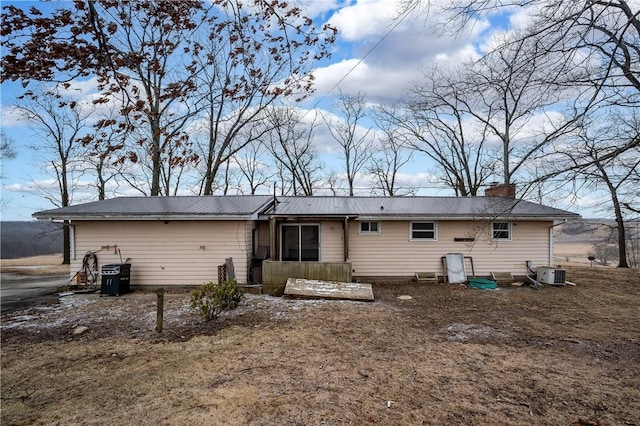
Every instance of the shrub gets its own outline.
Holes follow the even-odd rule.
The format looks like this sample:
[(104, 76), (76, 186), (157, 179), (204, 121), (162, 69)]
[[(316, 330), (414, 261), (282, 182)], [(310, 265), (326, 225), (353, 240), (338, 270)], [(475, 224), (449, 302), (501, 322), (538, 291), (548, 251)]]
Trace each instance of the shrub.
[(215, 283), (211, 282), (203, 284), (200, 288), (192, 291), (191, 296), (191, 307), (199, 311), (200, 315), (207, 321), (217, 318), (222, 312), (235, 309), (238, 305), (244, 295), (243, 289), (238, 286), (235, 280), (229, 280), (221, 283)]

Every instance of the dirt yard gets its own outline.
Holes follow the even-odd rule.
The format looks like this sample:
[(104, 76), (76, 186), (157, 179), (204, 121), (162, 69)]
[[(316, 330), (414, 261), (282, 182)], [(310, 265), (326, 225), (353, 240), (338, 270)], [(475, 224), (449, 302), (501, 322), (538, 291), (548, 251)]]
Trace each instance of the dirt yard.
[(17, 259), (0, 259), (0, 267), (3, 273), (18, 273), (24, 275), (40, 275), (63, 274), (69, 274), (69, 265), (63, 265), (62, 262), (63, 258), (62, 254), (55, 254), (53, 255), (46, 255), (29, 257)]
[[(640, 271), (582, 267), (568, 269), (567, 279), (578, 285), (535, 289), (504, 284), (496, 291), (476, 290), (448, 284), (393, 284), (374, 286), (374, 303), (335, 301), (306, 301), (264, 296), (248, 296), (239, 309), (215, 321), (203, 323), (188, 306), (188, 293), (172, 291), (166, 295), (164, 333), (155, 333), (156, 294), (137, 292), (119, 297), (99, 297), (94, 294), (62, 296), (60, 305), (35, 308), (2, 317), (2, 401), (1, 424), (96, 424), (335, 425), (339, 424), (590, 425), (632, 425), (640, 423)], [(72, 334), (78, 325), (89, 328), (80, 335)]]

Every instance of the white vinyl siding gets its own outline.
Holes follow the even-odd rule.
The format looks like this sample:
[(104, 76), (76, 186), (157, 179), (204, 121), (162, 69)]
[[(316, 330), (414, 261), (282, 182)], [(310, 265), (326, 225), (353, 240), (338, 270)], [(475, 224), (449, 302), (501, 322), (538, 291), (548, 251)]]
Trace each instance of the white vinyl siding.
[(321, 255), (320, 262), (344, 262), (344, 239), (343, 222), (323, 222), (321, 225)]
[[(225, 258), (232, 257), (238, 283), (246, 283), (248, 263), (251, 255), (251, 231), (254, 225), (248, 221), (170, 221), (166, 224), (162, 221), (108, 221), (94, 222), (74, 221), (76, 258), (71, 264), (71, 276), (80, 269), (83, 256), (88, 251), (97, 251), (99, 269), (105, 264), (120, 263), (120, 257), (112, 246), (117, 246), (124, 260), (131, 257), (131, 286), (153, 286), (198, 285), (210, 281), (217, 281), (217, 267), (225, 262)], [(101, 250), (104, 245), (113, 248)]]
[[(489, 276), (492, 271), (506, 271), (525, 276), (527, 272), (525, 261), (530, 260), (536, 266), (547, 265), (549, 257), (549, 227), (551, 222), (512, 222), (511, 242), (493, 241), (490, 234), (491, 222), (469, 221), (441, 221), (437, 225), (437, 241), (426, 244), (418, 244), (407, 237), (409, 221), (383, 221), (384, 232), (381, 237), (373, 239), (358, 234), (358, 227), (351, 227), (349, 236), (350, 248), (350, 258), (354, 272), (354, 276), (409, 277), (418, 272), (435, 272), (442, 274), (441, 257), (448, 253), (462, 253), (466, 256), (472, 256), (477, 275)], [(475, 238), (475, 241), (464, 242), (454, 241), (455, 238)]]

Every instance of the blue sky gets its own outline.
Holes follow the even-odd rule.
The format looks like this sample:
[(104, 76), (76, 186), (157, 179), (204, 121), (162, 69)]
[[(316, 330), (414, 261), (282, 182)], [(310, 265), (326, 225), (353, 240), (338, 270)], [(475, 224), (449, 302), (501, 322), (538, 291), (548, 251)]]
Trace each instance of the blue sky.
[[(316, 93), (299, 106), (303, 109), (329, 110), (339, 93), (365, 93), (369, 101), (377, 103), (393, 103), (402, 98), (405, 90), (419, 79), (422, 71), (435, 64), (441, 67), (456, 64), (478, 56), (490, 42), (495, 31), (504, 29), (511, 25), (522, 25), (528, 18), (519, 10), (512, 15), (495, 16), (474, 23), (463, 33), (447, 34), (435, 28), (446, 18), (432, 11), (428, 14), (423, 10), (398, 20), (398, 0), (362, 0), (356, 1), (307, 0), (298, 2), (308, 16), (312, 17), (317, 25), (328, 22), (338, 28), (339, 34), (332, 58), (320, 64), (314, 73)], [(2, 161), (2, 220), (30, 220), (32, 212), (55, 207), (34, 187), (50, 185), (52, 177), (44, 172), (47, 163), (43, 157), (29, 147), (38, 138), (23, 120), (18, 121), (10, 109), (21, 89), (14, 83), (7, 82), (1, 85), (2, 130), (13, 139), (17, 154), (16, 158)], [(402, 171), (402, 177), (408, 185), (420, 187), (418, 195), (453, 195), (452, 191), (434, 184), (430, 176), (434, 169), (424, 156), (417, 154)], [(600, 198), (585, 196), (573, 203), (554, 202), (554, 206), (578, 212), (589, 217), (603, 215), (593, 208)], [(336, 147), (321, 133), (316, 136), (318, 151), (329, 168), (340, 169)], [(365, 191), (368, 181), (359, 183)], [(21, 7), (30, 2), (19, 2)]]

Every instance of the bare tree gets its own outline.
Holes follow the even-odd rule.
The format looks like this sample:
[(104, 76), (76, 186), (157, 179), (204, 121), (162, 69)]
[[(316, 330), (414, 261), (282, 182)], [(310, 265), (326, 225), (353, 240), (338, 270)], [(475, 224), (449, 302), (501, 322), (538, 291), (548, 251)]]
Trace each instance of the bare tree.
[(629, 243), (628, 256), (631, 267), (636, 269), (640, 268), (640, 217), (633, 220), (627, 221), (627, 233), (628, 233), (626, 238)]
[(622, 112), (613, 110), (606, 117), (603, 112), (594, 113), (590, 120), (584, 120), (581, 132), (577, 136), (580, 142), (567, 147), (559, 147), (561, 162), (555, 166), (562, 170), (568, 170), (573, 179), (581, 180), (589, 190), (594, 191), (604, 188), (610, 196), (610, 207), (614, 212), (616, 223), (616, 240), (618, 247), (619, 267), (629, 267), (627, 259), (626, 229), (625, 224), (626, 219), (625, 208), (629, 213), (640, 207), (637, 198), (623, 199), (624, 195), (633, 194), (638, 183), (637, 174), (640, 167), (640, 148), (636, 147), (614, 156), (608, 155), (612, 151), (617, 150), (619, 146), (627, 143), (619, 141), (636, 139), (640, 137), (640, 118), (636, 113), (629, 117), (626, 110)]
[(263, 143), (254, 143), (249, 145), (242, 151), (237, 154), (234, 159), (244, 179), (247, 183), (249, 187), (249, 194), (254, 195), (261, 186), (265, 186), (273, 176), (273, 172), (269, 170), (268, 166), (265, 162), (268, 152)]
[(375, 190), (380, 191), (383, 196), (401, 196), (415, 193), (411, 188), (407, 188), (398, 181), (398, 175), (401, 168), (411, 160), (412, 156), (412, 152), (408, 152), (407, 148), (401, 138), (397, 129), (388, 126), (387, 122), (383, 120), (378, 120), (378, 125), (384, 134), (376, 151), (372, 156), (368, 171), (376, 180), (376, 185)]
[[(74, 163), (80, 153), (81, 147), (79, 140), (87, 129), (87, 117), (90, 112), (84, 111), (75, 101), (65, 98), (58, 87), (51, 88), (40, 86), (30, 92), (29, 96), (20, 98), (17, 102), (16, 107), (17, 111), (23, 115), (37, 136), (37, 142), (32, 145), (32, 149), (46, 160), (45, 170), (53, 172), (57, 186), (57, 191), (43, 195), (57, 207), (65, 207), (71, 205), (74, 187), (73, 180)], [(70, 264), (70, 235), (68, 223), (66, 221), (63, 228), (64, 232), (63, 263)]]
[(12, 159), (16, 157), (16, 152), (14, 147), (14, 143), (13, 139), (8, 136), (3, 130), (0, 130), (0, 178), (4, 177), (2, 166), (6, 159)]
[(425, 73), (423, 84), (414, 88), (407, 104), (404, 109), (381, 109), (378, 115), (380, 119), (391, 123), (399, 129), (408, 146), (432, 159), (439, 169), (440, 178), (459, 196), (475, 196), (491, 175), (493, 169), (486, 154), (486, 132), (484, 126), (476, 127), (469, 109), (467, 94), (460, 89), (458, 81), (452, 74), (448, 75), (436, 71)]
[(207, 40), (203, 41), (202, 70), (198, 78), (202, 95), (198, 102), (202, 106), (206, 119), (206, 136), (197, 142), (203, 159), (202, 165), (203, 177), (200, 191), (206, 195), (212, 193), (214, 182), (220, 167), (246, 146), (261, 139), (262, 133), (257, 130), (256, 121), (262, 117), (263, 112), (278, 99), (287, 96), (293, 96), (299, 101), (312, 91), (311, 65), (317, 60), (329, 55), (328, 47), (334, 40), (335, 30), (329, 27), (319, 31), (313, 26), (311, 20), (300, 15), (300, 9), (286, 3), (259, 1), (253, 6), (243, 6), (240, 1), (224, 2), (220, 15), (212, 19)]
[[(134, 189), (142, 186), (136, 182), (138, 177), (134, 174), (127, 173), (127, 163), (120, 153), (126, 149), (132, 156), (134, 151), (129, 142), (132, 134), (127, 127), (118, 122), (118, 112), (116, 106), (110, 105), (102, 108), (92, 110), (91, 117), (95, 122), (93, 126), (92, 132), (88, 132), (80, 140), (84, 149), (81, 154), (82, 168), (83, 172), (94, 177), (98, 200), (108, 199), (108, 194), (114, 194), (118, 187), (120, 179), (126, 181)], [(108, 190), (108, 186), (112, 186), (112, 190)], [(143, 188), (140, 193), (145, 193)], [(130, 163), (138, 163), (137, 160)]]
[(335, 170), (330, 170), (327, 174), (325, 178), (326, 185), (331, 192), (332, 196), (337, 196), (339, 192), (339, 182), (340, 178), (338, 174)]
[[(610, 104), (633, 108), (638, 106), (640, 86), (640, 70), (634, 64), (640, 62), (640, 11), (636, 3), (625, 0), (576, 2), (567, 0), (455, 0), (444, 3), (439, 10), (424, 0), (406, 0), (404, 6), (403, 13), (445, 13), (451, 18), (446, 21), (447, 30), (459, 31), (466, 25), (471, 25), (490, 14), (515, 10), (531, 19), (529, 25), (521, 32), (510, 31), (511, 37), (505, 39), (480, 62), (503, 64), (505, 70), (525, 70), (535, 65), (535, 69), (547, 75), (532, 79), (531, 93), (536, 97), (538, 91), (546, 96), (550, 94), (549, 89), (571, 91), (571, 98), (566, 122), (557, 124), (551, 129), (551, 137), (556, 138), (571, 131), (571, 126), (592, 110), (600, 109), (603, 105)], [(621, 145), (598, 158), (604, 162), (640, 145), (640, 138), (618, 140)], [(495, 81), (510, 80), (503, 71), (494, 72), (485, 67), (477, 76)], [(510, 105), (515, 106), (514, 100), (530, 100), (530, 96), (522, 96), (517, 92), (504, 92), (512, 98)], [(493, 130), (505, 143), (512, 135), (506, 132), (507, 126)], [(543, 148), (551, 140), (546, 136), (531, 148)], [(514, 167), (524, 167), (525, 163), (520, 161), (521, 155), (513, 155)], [(516, 118), (518, 113), (505, 104), (503, 115), (508, 113)], [(503, 161), (505, 183), (510, 172), (507, 168), (507, 161)], [(538, 182), (558, 175), (539, 176)], [(573, 168), (589, 167), (595, 164), (580, 164)], [(507, 86), (490, 84), (498, 89)], [(513, 52), (503, 57), (503, 52)]]
[[(635, 66), (640, 60), (640, 51), (637, 44), (640, 39), (640, 13), (636, 2), (624, 0), (578, 2), (567, 0), (454, 0), (447, 3), (443, 10), (448, 13), (461, 25), (465, 25), (477, 17), (515, 6), (528, 8), (531, 13), (532, 21), (523, 37), (544, 40), (545, 51), (541, 53), (554, 55), (558, 60), (572, 67), (579, 67), (589, 76), (588, 81), (597, 75), (601, 83), (599, 88), (633, 88), (636, 92), (640, 91), (640, 71)], [(410, 0), (405, 2), (406, 10), (419, 6), (428, 7), (424, 0)], [(570, 81), (574, 85), (580, 81)]]
[[(146, 147), (151, 164), (150, 196), (166, 194), (168, 185), (161, 182), (164, 165), (166, 180), (169, 175), (166, 171), (178, 160), (175, 155), (177, 151), (188, 150), (188, 135), (182, 130), (194, 112), (186, 101), (194, 89), (193, 76), (199, 71), (192, 57), (199, 55), (199, 46), (193, 42), (193, 34), (206, 14), (200, 2), (169, 2), (157, 1), (135, 2), (77, 0), (72, 3), (65, 3), (50, 16), (43, 14), (33, 7), (26, 11), (13, 7), (6, 16), (12, 23), (10, 34), (28, 33), (29, 37), (21, 43), (8, 39), (14, 54), (9, 76), (13, 79), (32, 80), (55, 80), (60, 78), (60, 68), (75, 76), (97, 75), (103, 93), (96, 103), (122, 102), (120, 114), (124, 125), (147, 129), (145, 137), (138, 141), (139, 145)], [(34, 58), (51, 54), (45, 62)], [(123, 155), (123, 159), (134, 157)]]
[(4, 130), (0, 130), (0, 158), (4, 159), (8, 159), (15, 158), (16, 154), (14, 147), (14, 140), (5, 134)]
[[(300, 99), (311, 90), (312, 77), (309, 72), (312, 63), (329, 55), (328, 47), (335, 39), (335, 29), (326, 26), (318, 32), (310, 19), (300, 16), (300, 9), (285, 2), (257, 1), (245, 6), (241, 1), (214, 0), (212, 4), (202, 1), (174, 2), (163, 1), (123, 2), (115, 0), (76, 0), (72, 3), (64, 3), (50, 14), (44, 14), (35, 7), (7, 6), (3, 14), (3, 46), (9, 54), (2, 57), (3, 79), (22, 80), (25, 85), (31, 80), (45, 81), (70, 80), (91, 75), (98, 75), (103, 97), (95, 102), (106, 103), (116, 99), (122, 103), (122, 124), (130, 129), (146, 128), (137, 142), (145, 150), (144, 155), (131, 151), (120, 156), (127, 161), (149, 160), (150, 195), (167, 195), (175, 191), (185, 167), (198, 159), (192, 151), (188, 128), (201, 110), (207, 111), (211, 129), (207, 151), (214, 153), (204, 161), (206, 167), (202, 193), (210, 193), (217, 170), (239, 147), (229, 147), (240, 126), (225, 125), (221, 147), (217, 144), (222, 128), (217, 126), (222, 118), (235, 117), (237, 122), (251, 121), (257, 105), (269, 104), (257, 101), (263, 97), (271, 101), (277, 97), (293, 95)], [(202, 76), (212, 79), (212, 85), (203, 90), (210, 98), (196, 95)]]
[(599, 260), (603, 266), (608, 266), (610, 262), (616, 258), (617, 252), (616, 248), (617, 244), (610, 239), (608, 239), (601, 241), (597, 242), (592, 245), (592, 250), (589, 254), (589, 256), (592, 256)]
[(338, 103), (338, 107), (341, 117), (339, 118), (332, 118), (328, 116), (322, 116), (325, 122), (333, 139), (336, 140), (342, 149), (342, 153), (349, 192), (349, 196), (354, 196), (354, 182), (358, 173), (365, 170), (371, 156), (372, 150), (371, 150), (374, 140), (369, 135), (372, 133), (370, 128), (365, 129), (362, 127), (363, 121), (368, 115), (365, 96), (360, 93), (356, 95), (351, 95), (341, 94)]
[[(524, 38), (514, 42), (509, 39), (503, 40), (499, 47), (475, 63), (463, 74), (465, 95), (469, 113), (484, 126), (489, 133), (499, 139), (501, 144), (501, 154), (496, 157), (496, 161), (502, 165), (501, 172), (504, 184), (511, 184), (515, 176), (523, 166), (536, 159), (547, 145), (571, 132), (579, 116), (575, 111), (566, 111), (568, 118), (552, 119), (549, 113), (558, 109), (558, 105), (562, 100), (562, 92), (555, 84), (549, 83), (557, 79), (545, 58), (539, 52), (540, 47), (535, 39)], [(545, 122), (543, 127), (532, 127), (532, 123), (535, 118), (543, 118)]]
[(269, 134), (268, 148), (274, 159), (281, 183), (281, 194), (286, 196), (289, 192), (294, 195), (312, 196), (320, 179), (320, 175), (323, 165), (318, 159), (315, 149), (312, 144), (312, 139), (317, 123), (315, 119), (310, 123), (302, 123), (299, 112), (295, 109), (290, 107), (283, 107), (279, 108), (270, 108), (268, 116), (268, 125), (272, 130)]

